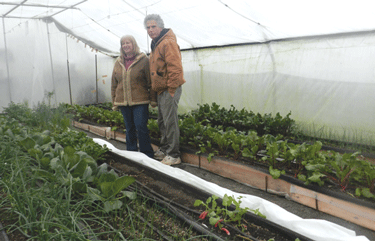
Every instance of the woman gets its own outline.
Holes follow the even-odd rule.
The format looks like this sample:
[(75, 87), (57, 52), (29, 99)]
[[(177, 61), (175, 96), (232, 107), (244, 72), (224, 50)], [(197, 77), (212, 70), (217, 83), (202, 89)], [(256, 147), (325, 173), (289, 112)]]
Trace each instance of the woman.
[(112, 75), (111, 92), (113, 107), (114, 110), (120, 110), (124, 118), (126, 129), (126, 140), (127, 150), (132, 151), (138, 151), (137, 142), (139, 142), (139, 148), (141, 152), (152, 158), (155, 156), (150, 141), (149, 131), (147, 127), (149, 112), (148, 105), (150, 104), (154, 107), (157, 105), (156, 100), (156, 92), (151, 90), (151, 83), (149, 67), (149, 61), (146, 55), (140, 52), (139, 48), (133, 36), (127, 35), (121, 38), (120, 42), (121, 46), (120, 51), (122, 55), (116, 59)]

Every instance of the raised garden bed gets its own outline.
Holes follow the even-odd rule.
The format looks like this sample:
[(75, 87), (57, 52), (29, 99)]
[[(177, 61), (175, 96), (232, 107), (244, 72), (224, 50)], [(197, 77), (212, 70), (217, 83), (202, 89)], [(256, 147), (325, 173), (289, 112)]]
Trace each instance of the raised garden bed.
[[(206, 155), (196, 155), (196, 151), (186, 148), (182, 148), (182, 162), (189, 163), (218, 174), (263, 190), (268, 192), (277, 193), (292, 199), (292, 200), (302, 204), (337, 217), (341, 218), (375, 231), (375, 207), (374, 203), (345, 195), (338, 192), (333, 192), (328, 189), (314, 185), (305, 185), (300, 181), (288, 175), (282, 175), (280, 179), (273, 179), (266, 169), (259, 167), (251, 166), (247, 164), (220, 157), (213, 157), (209, 163)], [(91, 132), (103, 137), (125, 142), (125, 134), (122, 132), (111, 131), (109, 127), (100, 127), (77, 122), (73, 122), (74, 126)]]

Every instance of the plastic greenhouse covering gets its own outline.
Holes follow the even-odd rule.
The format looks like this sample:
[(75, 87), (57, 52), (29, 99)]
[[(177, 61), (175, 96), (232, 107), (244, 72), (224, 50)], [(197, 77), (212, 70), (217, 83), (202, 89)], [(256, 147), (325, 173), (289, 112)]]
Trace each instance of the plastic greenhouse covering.
[[(18, 103), (27, 102), (30, 107), (47, 100), (56, 107), (59, 103), (84, 104), (100, 103), (111, 101), (110, 92), (111, 75), (115, 59), (119, 54), (121, 36), (129, 34), (134, 36), (143, 52), (149, 53), (151, 41), (143, 25), (144, 17), (148, 14), (160, 14), (167, 28), (173, 29), (182, 52), (185, 82), (178, 111), (185, 112), (197, 108), (197, 104), (216, 103), (227, 109), (232, 105), (239, 109), (245, 108), (256, 113), (289, 114), (306, 131), (317, 134), (323, 133), (332, 138), (344, 138), (354, 142), (375, 140), (375, 9), (371, 0), (344, 1), (252, 0), (191, 0), (187, 1), (157, 0), (0, 0), (1, 29), (0, 48), (0, 112), (12, 102)], [(52, 99), (47, 98), (52, 93)]]

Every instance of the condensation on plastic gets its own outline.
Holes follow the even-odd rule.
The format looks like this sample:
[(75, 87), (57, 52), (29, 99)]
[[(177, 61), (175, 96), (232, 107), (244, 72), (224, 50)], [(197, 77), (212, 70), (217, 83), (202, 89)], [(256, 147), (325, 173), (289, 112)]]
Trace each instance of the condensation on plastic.
[(298, 216), (287, 211), (276, 204), (255, 196), (234, 192), (228, 189), (220, 187), (216, 184), (206, 181), (192, 174), (180, 169), (165, 165), (160, 162), (148, 157), (144, 153), (127, 151), (118, 149), (108, 142), (98, 138), (92, 139), (97, 143), (103, 146), (106, 145), (112, 152), (131, 160), (178, 179), (204, 191), (222, 198), (226, 194), (235, 198), (242, 196), (241, 203), (242, 208), (248, 207), (248, 208), (253, 210), (257, 209), (271, 221), (284, 227), (314, 240), (329, 241), (369, 241), (369, 239), (364, 236), (356, 236), (354, 231), (325, 220), (313, 219), (303, 219)]

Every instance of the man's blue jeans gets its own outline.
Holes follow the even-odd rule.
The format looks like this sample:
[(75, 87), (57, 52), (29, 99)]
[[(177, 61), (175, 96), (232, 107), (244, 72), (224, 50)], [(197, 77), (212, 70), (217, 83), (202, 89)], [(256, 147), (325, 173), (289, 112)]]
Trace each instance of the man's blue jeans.
[(148, 104), (141, 104), (143, 105), (127, 106), (119, 106), (119, 107), (124, 118), (126, 129), (126, 145), (128, 151), (138, 151), (137, 141), (138, 139), (140, 152), (141, 152), (152, 158), (154, 157), (154, 152), (151, 146), (151, 144), (148, 127), (147, 126), (149, 114)]

